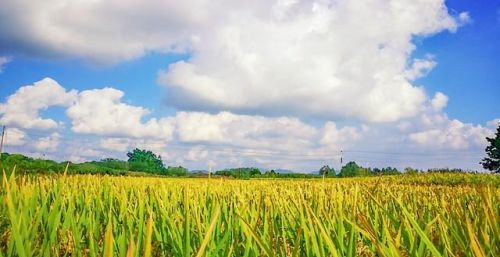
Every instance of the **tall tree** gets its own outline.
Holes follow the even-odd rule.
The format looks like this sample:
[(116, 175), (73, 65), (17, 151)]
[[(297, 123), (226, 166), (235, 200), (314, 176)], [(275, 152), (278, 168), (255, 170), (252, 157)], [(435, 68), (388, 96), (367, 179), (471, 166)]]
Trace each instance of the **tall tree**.
[(320, 168), (319, 173), (319, 175), (326, 176), (331, 175), (335, 175), (335, 173), (334, 169), (330, 168), (329, 165), (324, 165), (324, 166)]
[(349, 161), (346, 165), (342, 167), (340, 173), (337, 175), (340, 177), (345, 177), (364, 176), (371, 176), (372, 174), (371, 170), (360, 166), (353, 161)]
[(127, 153), (128, 158), (128, 162), (131, 170), (142, 171), (146, 172), (161, 173), (165, 172), (165, 168), (160, 155), (157, 155), (150, 151), (138, 149), (137, 148), (130, 152)]
[(488, 157), (486, 157), (482, 160), (480, 164), (482, 164), (483, 168), (492, 171), (496, 173), (500, 173), (500, 125), (499, 123), (495, 136), (491, 138), (487, 137), (486, 140), (487, 140), (489, 144), (486, 148), (485, 150)]

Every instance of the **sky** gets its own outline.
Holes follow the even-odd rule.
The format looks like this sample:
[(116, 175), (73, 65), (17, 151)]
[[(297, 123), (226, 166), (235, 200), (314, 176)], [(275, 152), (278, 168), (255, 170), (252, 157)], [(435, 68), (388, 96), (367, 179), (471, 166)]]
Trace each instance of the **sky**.
[(283, 0), (230, 1), (226, 0), (158, 1), (125, 0), (62, 1), (0, 0), (0, 124), (7, 127), (4, 151), (22, 153), (33, 157), (80, 162), (111, 157), (125, 160), (126, 153), (136, 147), (150, 150), (161, 155), (166, 165), (199, 169), (253, 166), (265, 169), (286, 169), (303, 172), (316, 172), (323, 164), (338, 168), (347, 161), (373, 167), (458, 168), (480, 170), (487, 136), (492, 136), (500, 120), (500, 71), (500, 2), (493, 0), (474, 1), (410, 0), (315, 1)]

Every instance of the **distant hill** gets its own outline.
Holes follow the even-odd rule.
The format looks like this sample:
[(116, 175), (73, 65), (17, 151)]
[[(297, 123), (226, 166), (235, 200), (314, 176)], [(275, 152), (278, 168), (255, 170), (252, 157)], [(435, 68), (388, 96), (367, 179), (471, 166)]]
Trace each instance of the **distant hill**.
[(190, 170), (189, 173), (196, 174), (208, 174), (208, 170), (198, 169), (200, 170)]
[(283, 169), (274, 169), (275, 172), (279, 174), (293, 174), (298, 172), (291, 171), (293, 170)]

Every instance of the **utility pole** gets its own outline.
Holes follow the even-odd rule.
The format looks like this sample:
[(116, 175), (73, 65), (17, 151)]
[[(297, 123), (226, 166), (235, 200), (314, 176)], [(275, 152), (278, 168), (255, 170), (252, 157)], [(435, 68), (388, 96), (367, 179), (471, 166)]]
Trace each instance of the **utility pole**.
[(2, 159), (3, 146), (4, 142), (5, 130), (5, 126), (3, 126), (2, 131), (0, 145), (0, 164)]
[(340, 164), (342, 165), (340, 165), (342, 169), (343, 163), (343, 151), (341, 148), (340, 155)]

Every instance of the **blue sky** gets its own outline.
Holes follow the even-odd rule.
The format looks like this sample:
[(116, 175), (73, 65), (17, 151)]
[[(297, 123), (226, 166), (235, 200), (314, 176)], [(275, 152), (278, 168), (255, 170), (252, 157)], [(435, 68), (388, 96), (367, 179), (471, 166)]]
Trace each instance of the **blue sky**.
[(416, 54), (423, 53), (431, 53), (436, 56), (438, 63), (437, 67), (425, 77), (417, 81), (430, 90), (444, 92), (452, 99), (449, 103), (446, 110), (450, 117), (462, 119), (466, 121), (480, 123), (486, 122), (500, 113), (500, 106), (497, 101), (500, 94), (500, 78), (498, 67), (500, 56), (500, 20), (499, 15), (500, 5), (499, 1), (469, 1), (446, 1), (449, 9), (459, 11), (468, 11), (473, 21), (461, 28), (455, 33), (444, 33), (422, 40), (421, 45), (417, 50)]
[[(367, 8), (340, 1), (334, 6), (299, 2), (289, 5), (271, 1), (228, 5), (223, 15), (207, 4), (196, 13), (190, 4), (182, 5), (167, 1), (158, 6), (132, 1), (118, 14), (111, 12), (114, 6), (98, 3), (56, 5), (54, 0), (31, 6), (25, 1), (8, 1), (0, 9), (0, 23), (12, 25), (0, 28), (0, 56), (4, 61), (0, 75), (0, 121), (19, 136), (7, 149), (30, 155), (81, 161), (110, 156), (122, 158), (127, 149), (142, 146), (160, 152), (168, 158), (168, 163), (203, 169), (208, 163), (220, 167), (247, 165), (269, 168), (313, 170), (324, 162), (339, 166), (337, 155), (340, 149), (351, 150), (351, 158), (371, 166), (418, 166), (422, 168), (452, 166), (479, 169), (478, 162), (484, 148), (484, 137), (491, 133), (500, 114), (500, 74), (498, 70), (500, 55), (500, 4), (496, 1), (447, 1), (411, 2), (394, 10), (395, 3), (386, 4), (366, 1)], [(36, 104), (29, 103), (30, 96), (49, 99), (51, 90), (56, 90), (63, 100), (44, 100)], [(49, 119), (60, 125), (24, 122), (19, 117)], [(19, 89), (31, 84), (40, 89), (21, 95)], [(22, 14), (9, 11), (21, 9), (32, 14), (30, 19), (17, 19)], [(436, 159), (421, 157), (410, 153), (435, 153)], [(463, 161), (455, 162), (452, 153), (464, 155)], [(84, 153), (71, 148), (75, 145), (86, 146)], [(100, 20), (102, 12), (111, 13), (107, 20)], [(8, 96), (17, 96), (16, 101), (8, 102)], [(404, 14), (405, 8), (416, 12)], [(357, 17), (366, 17), (366, 24)]]
[[(0, 81), (2, 88), (2, 99), (13, 93), (21, 86), (30, 84), (46, 77), (56, 78), (60, 83), (65, 85), (69, 88), (80, 90), (99, 87), (111, 86), (126, 92), (128, 97), (127, 102), (138, 105), (157, 110), (161, 113), (168, 108), (161, 104), (162, 94), (157, 93), (160, 89), (156, 81), (156, 73), (161, 69), (165, 68), (171, 63), (179, 60), (188, 58), (187, 55), (163, 54), (155, 54), (153, 53), (141, 58), (114, 65), (98, 66), (90, 64), (80, 60), (47, 60), (22, 57), (11, 61), (0, 76)], [(64, 118), (63, 114), (57, 118)]]

